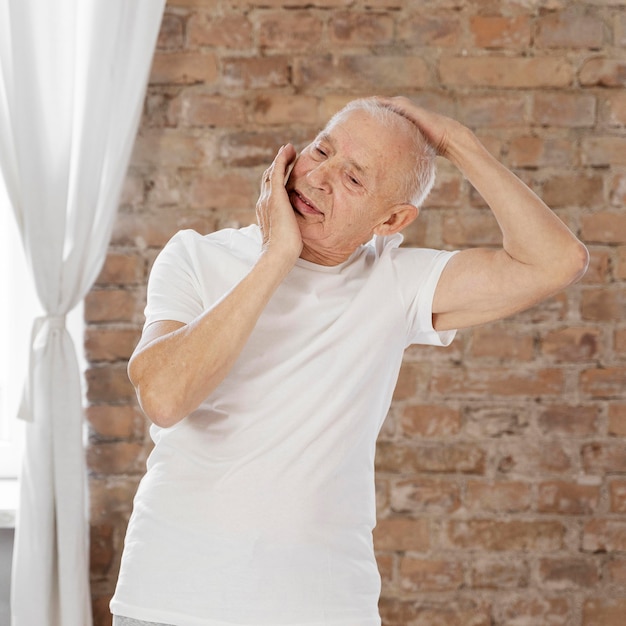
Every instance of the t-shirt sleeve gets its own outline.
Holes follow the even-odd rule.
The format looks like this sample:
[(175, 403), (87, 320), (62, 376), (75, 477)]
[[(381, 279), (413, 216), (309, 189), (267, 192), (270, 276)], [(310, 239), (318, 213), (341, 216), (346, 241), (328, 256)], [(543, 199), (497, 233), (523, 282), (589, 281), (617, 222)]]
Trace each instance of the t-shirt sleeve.
[(446, 265), (456, 252), (426, 249), (399, 248), (394, 251), (396, 269), (406, 313), (407, 331), (407, 345), (414, 344), (425, 344), (439, 346), (446, 346), (450, 344), (456, 335), (456, 330), (442, 331), (436, 331), (433, 326), (433, 317), (432, 308), (435, 291), (441, 275)]
[(145, 310), (145, 326), (157, 321), (171, 320), (188, 324), (204, 311), (204, 307), (191, 253), (191, 240), (195, 233), (191, 231), (179, 231), (166, 245), (156, 258), (149, 276), (147, 294), (147, 304)]

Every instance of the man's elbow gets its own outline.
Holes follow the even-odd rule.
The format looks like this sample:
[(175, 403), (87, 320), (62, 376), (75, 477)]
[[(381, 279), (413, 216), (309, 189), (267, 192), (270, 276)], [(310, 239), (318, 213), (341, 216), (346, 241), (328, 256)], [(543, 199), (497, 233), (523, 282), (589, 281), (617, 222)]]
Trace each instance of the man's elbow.
[(565, 271), (565, 286), (576, 282), (582, 278), (586, 272), (589, 265), (590, 256), (587, 248), (581, 241), (576, 241), (572, 246), (571, 250), (567, 256), (567, 268)]
[(128, 376), (135, 389), (138, 401), (144, 413), (152, 423), (162, 428), (167, 428), (179, 422), (184, 416), (180, 412), (180, 405), (172, 399), (171, 394), (168, 394), (164, 388), (147, 380), (146, 377), (141, 375), (138, 360), (135, 358), (130, 361), (128, 367)]

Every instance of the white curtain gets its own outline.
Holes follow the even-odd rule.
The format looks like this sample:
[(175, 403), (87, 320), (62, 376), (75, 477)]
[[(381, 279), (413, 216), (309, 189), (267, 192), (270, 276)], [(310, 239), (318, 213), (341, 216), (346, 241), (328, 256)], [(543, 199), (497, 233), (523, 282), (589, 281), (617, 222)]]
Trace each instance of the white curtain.
[(75, 348), (65, 326), (65, 315), (83, 298), (100, 271), (106, 252), (119, 195), (139, 122), (153, 52), (166, 0), (0, 0), (0, 164), (44, 316), (34, 320), (28, 382), (21, 416), (27, 421), (25, 450), (14, 551), (12, 586), (12, 626), (88, 626), (92, 623), (88, 563), (87, 487), (82, 436), (81, 384)]

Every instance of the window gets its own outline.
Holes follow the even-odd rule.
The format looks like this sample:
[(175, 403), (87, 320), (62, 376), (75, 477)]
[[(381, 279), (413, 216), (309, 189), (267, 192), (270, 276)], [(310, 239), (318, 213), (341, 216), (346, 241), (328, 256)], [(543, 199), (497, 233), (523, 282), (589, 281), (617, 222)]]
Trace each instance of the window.
[(23, 423), (15, 417), (20, 403), (28, 362), (28, 342), (32, 316), (38, 309), (37, 300), (32, 288), (17, 226), (0, 175), (0, 478), (12, 478), (18, 475), (22, 455)]
[[(20, 236), (2, 179), (0, 174), (0, 479), (18, 477), (21, 464), (24, 424), (16, 416), (22, 396), (28, 365), (29, 343), (33, 319), (42, 313), (32, 282), (24, 254)], [(83, 372), (86, 365), (82, 348), (84, 328), (82, 301), (68, 315), (66, 323), (77, 350), (79, 368)]]

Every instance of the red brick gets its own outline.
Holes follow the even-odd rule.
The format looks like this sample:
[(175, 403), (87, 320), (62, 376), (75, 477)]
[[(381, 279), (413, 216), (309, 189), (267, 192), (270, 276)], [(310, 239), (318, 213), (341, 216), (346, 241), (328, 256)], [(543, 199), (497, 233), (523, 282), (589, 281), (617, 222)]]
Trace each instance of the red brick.
[(113, 442), (109, 443), (100, 443), (89, 447), (87, 451), (87, 464), (89, 469), (96, 474), (137, 474), (145, 472), (145, 464), (147, 456), (146, 451), (141, 443), (123, 442)]
[(619, 13), (614, 16), (614, 44), (617, 46), (626, 47), (626, 13)]
[(573, 145), (569, 140), (558, 138), (547, 138), (532, 136), (521, 136), (512, 138), (509, 146), (508, 155), (508, 161), (510, 166), (518, 168), (533, 168), (549, 166), (567, 166), (571, 164), (572, 160)]
[(618, 520), (595, 519), (586, 523), (583, 529), (582, 544), (582, 550), (592, 552), (626, 552), (626, 522)]
[(480, 127), (497, 128), (516, 126), (524, 122), (526, 115), (526, 101), (518, 95), (509, 96), (499, 95), (497, 96), (475, 96), (465, 98), (461, 112), (463, 123), (474, 128)]
[(399, 567), (400, 587), (405, 592), (441, 591), (458, 589), (464, 582), (463, 564), (456, 561), (445, 560), (419, 559), (406, 556), (401, 558)]
[(548, 356), (557, 362), (576, 362), (592, 360), (597, 357), (599, 351), (601, 338), (602, 337), (600, 329), (593, 327), (571, 327), (558, 330), (545, 334), (541, 340), (541, 350), (543, 354)]
[(338, 12), (334, 14), (330, 30), (331, 42), (335, 44), (360, 45), (389, 45), (393, 40), (394, 25), (392, 16), (381, 13), (349, 11), (351, 12)]
[[(610, 200), (612, 205), (618, 207), (626, 205), (626, 174), (622, 173), (616, 173), (612, 180), (610, 190)], [(626, 100), (625, 105), (626, 107)]]
[(528, 428), (528, 420), (524, 410), (515, 405), (507, 404), (506, 405), (468, 406), (464, 412), (464, 433), (468, 436), (475, 438), (498, 437), (509, 435), (520, 435)]
[(606, 574), (605, 579), (609, 582), (622, 586), (626, 586), (626, 558), (615, 557), (606, 564)]
[(445, 523), (445, 539), (448, 548), (496, 551), (535, 551), (546, 552), (560, 550), (563, 546), (565, 529), (561, 523), (554, 521), (523, 521), (473, 520), (467, 521), (453, 520)]
[(535, 45), (540, 48), (586, 48), (597, 49), (603, 46), (604, 40), (604, 29), (602, 20), (592, 14), (585, 14), (575, 6), (573, 8), (546, 15), (538, 19), (536, 24)]
[(122, 206), (129, 205), (135, 207), (141, 205), (145, 199), (145, 189), (143, 176), (129, 168), (129, 172), (127, 174), (123, 184), (119, 205)]
[(626, 62), (618, 59), (592, 58), (584, 63), (579, 73), (579, 79), (582, 85), (587, 86), (618, 87), (622, 87), (626, 86)]
[(614, 352), (618, 354), (626, 355), (626, 329), (618, 329), (614, 332), (613, 341)]
[(601, 110), (603, 119), (609, 126), (620, 127), (626, 126), (626, 93), (620, 90), (620, 91), (609, 93), (602, 96), (602, 106)]
[(540, 441), (524, 439), (523, 442), (502, 440), (498, 442), (497, 453), (495, 457), (497, 470), (505, 475), (540, 476), (547, 474), (562, 474), (571, 470), (572, 462), (564, 446), (556, 441)]
[(254, 44), (253, 30), (252, 25), (247, 17), (239, 14), (235, 15), (217, 16), (213, 11), (209, 14), (197, 13), (192, 14), (187, 25), (187, 33), (188, 42), (191, 47), (202, 46), (220, 47), (242, 51), (252, 48)]
[[(457, 172), (448, 172), (439, 168), (434, 186), (424, 203), (424, 207), (431, 207), (435, 206), (444, 207), (449, 207), (458, 206), (461, 201), (461, 192), (463, 181)], [(423, 218), (418, 218), (414, 223), (423, 221)]]
[(315, 97), (307, 96), (277, 95), (271, 98), (264, 96), (260, 96), (254, 99), (252, 113), (254, 121), (258, 123), (271, 125), (284, 124), (316, 124), (318, 117), (318, 102)]
[(432, 445), (412, 446), (383, 442), (378, 442), (376, 458), (376, 467), (379, 472), (406, 473), (418, 473), (422, 472), (435, 473), (455, 473), (480, 474), (484, 473), (485, 465), (485, 451), (475, 444), (451, 443), (443, 445)]
[(601, 176), (583, 176), (579, 175), (561, 175), (551, 176), (543, 185), (541, 196), (550, 207), (573, 206), (593, 207), (603, 205), (604, 201), (603, 190), (603, 180)]
[(405, 361), (402, 365), (400, 370), (393, 397), (397, 401), (411, 398), (420, 390), (424, 390), (429, 382), (431, 369), (429, 365), (424, 363), (411, 363)]
[(529, 510), (532, 497), (530, 484), (519, 482), (490, 482), (468, 481), (466, 488), (465, 503), (469, 510), (478, 511), (505, 512), (516, 512)]
[(502, 239), (501, 232), (491, 212), (482, 210), (468, 214), (464, 211), (454, 212), (446, 212), (443, 223), (443, 240), (445, 244), (454, 248), (470, 245), (496, 245), (501, 243)]
[(157, 132), (143, 133), (138, 136), (135, 143), (131, 161), (135, 165), (155, 165), (161, 167), (192, 167), (201, 165), (205, 157), (205, 149), (199, 138), (168, 130), (161, 130)]
[(501, 561), (476, 555), (471, 561), (470, 567), (471, 587), (476, 588), (500, 589), (505, 588), (520, 588), (527, 587), (529, 582), (530, 574), (528, 563), (516, 557), (511, 560)]
[(320, 44), (322, 33), (322, 23), (320, 19), (311, 13), (303, 11), (284, 11), (261, 15), (259, 22), (259, 42), (261, 46), (277, 50), (287, 49), (301, 51), (317, 48)]
[[(112, 242), (116, 245), (133, 245), (143, 248), (162, 248), (178, 230), (189, 228), (203, 234), (214, 231), (216, 227), (216, 219), (210, 214), (200, 214), (196, 212), (188, 214), (178, 210), (167, 209), (148, 213), (118, 214), (112, 236)], [(144, 322), (140, 313), (137, 317), (137, 321)], [(143, 309), (143, 305), (139, 308)]]
[(430, 529), (428, 520), (424, 519), (411, 519), (398, 517), (382, 519), (378, 521), (373, 533), (374, 543), (376, 550), (390, 550), (413, 551), (424, 552), (428, 550), (430, 546)]
[(580, 387), (582, 392), (596, 398), (607, 398), (612, 397), (623, 398), (624, 389), (626, 388), (626, 368), (622, 367), (610, 367), (610, 368), (586, 370), (581, 373), (580, 380)]
[(607, 283), (610, 279), (610, 255), (608, 250), (604, 248), (595, 249), (588, 246), (588, 248), (590, 255), (589, 265), (585, 274), (582, 280), (583, 283), (590, 284)]
[(583, 466), (586, 472), (603, 474), (607, 473), (622, 472), (626, 472), (626, 448), (622, 442), (614, 441), (608, 442), (597, 442), (585, 444), (582, 449), (582, 454)]
[(599, 424), (599, 409), (598, 405), (586, 406), (578, 404), (579, 405), (556, 405), (548, 406), (539, 413), (538, 420), (538, 426), (543, 434), (550, 434), (566, 436), (589, 436), (598, 432)]
[(408, 437), (440, 437), (457, 434), (461, 427), (461, 418), (459, 410), (439, 405), (407, 405), (402, 412), (401, 424), (403, 433)]
[(468, 86), (515, 88), (565, 87), (571, 85), (574, 77), (573, 69), (566, 59), (550, 57), (517, 58), (492, 56), (490, 57), (451, 57), (443, 58), (439, 64), (440, 79), (442, 83), (457, 87)]
[(595, 124), (596, 101), (594, 95), (582, 94), (536, 93), (533, 97), (532, 118), (533, 122), (540, 125), (572, 128), (579, 127), (589, 127)]
[(591, 514), (597, 510), (600, 497), (600, 487), (596, 485), (587, 485), (562, 481), (550, 481), (540, 483), (538, 490), (538, 511), (544, 513), (555, 513), (567, 515), (580, 515)]
[(488, 606), (464, 598), (458, 599), (435, 602), (430, 600), (423, 604), (417, 601), (402, 601), (395, 598), (391, 599), (382, 598), (379, 607), (383, 622), (387, 626), (491, 626), (492, 622)]
[(109, 251), (101, 271), (95, 282), (96, 285), (133, 285), (138, 283), (145, 279), (143, 264), (142, 260), (135, 254), (127, 254), (119, 252)]
[(289, 82), (290, 69), (289, 68), (289, 58), (281, 55), (268, 57), (235, 57), (222, 59), (222, 81), (228, 88), (243, 89), (269, 89), (287, 86)]
[(617, 249), (617, 261), (615, 271), (615, 277), (622, 280), (626, 279), (626, 245)]
[(522, 596), (502, 596), (497, 599), (493, 612), (496, 619), (495, 623), (510, 626), (524, 625), (535, 626), (543, 625), (558, 626), (568, 626), (572, 625), (568, 600), (561, 597), (552, 598), (545, 595), (538, 596), (533, 592), (524, 591)]
[(86, 410), (86, 416), (93, 434), (99, 439), (134, 439), (143, 438), (148, 421), (138, 407), (133, 405), (105, 405), (90, 405)]
[(221, 96), (215, 96), (193, 90), (184, 90), (180, 96), (172, 101), (168, 114), (173, 123), (179, 123), (185, 126), (200, 127), (238, 127), (245, 121), (245, 104), (243, 100)]
[(462, 30), (460, 21), (455, 14), (447, 12), (443, 13), (420, 12), (410, 14), (400, 21), (398, 32), (398, 39), (407, 45), (418, 48), (433, 46), (440, 48), (457, 46), (459, 41), (462, 37)]
[(386, 594), (387, 590), (392, 588), (394, 580), (394, 571), (395, 567), (394, 563), (395, 559), (393, 554), (378, 554), (376, 558), (378, 569), (381, 577), (382, 587), (382, 594)]
[(586, 599), (583, 605), (583, 615), (582, 626), (623, 626), (624, 620), (624, 615), (626, 615), (626, 598), (590, 598)]
[(626, 165), (626, 142), (623, 137), (615, 136), (601, 136), (597, 137), (591, 137), (583, 139), (581, 152), (582, 160), (585, 165), (596, 166), (622, 166)]
[(486, 357), (502, 359), (513, 359), (517, 361), (530, 361), (534, 355), (534, 337), (530, 334), (525, 335), (505, 326), (493, 326), (491, 327), (478, 327), (472, 331), (472, 347), (471, 352), (473, 357)]
[(220, 143), (219, 152), (220, 158), (226, 166), (245, 167), (270, 164), (276, 154), (283, 143), (274, 131), (260, 132), (245, 131), (237, 133), (232, 133), (225, 136)]
[(99, 289), (90, 291), (85, 298), (84, 316), (86, 321), (91, 322), (131, 322), (139, 320), (143, 307), (142, 303), (138, 302), (135, 292), (119, 289)]
[(221, 175), (200, 175), (193, 181), (190, 191), (191, 207), (198, 209), (221, 209), (226, 210), (253, 207), (257, 199), (260, 182), (256, 184), (237, 172), (229, 172)]
[(87, 328), (85, 335), (85, 351), (87, 359), (92, 362), (103, 361), (109, 361), (128, 360), (139, 340), (140, 335), (140, 331), (135, 329), (117, 329)]
[(618, 513), (626, 513), (626, 480), (616, 480), (611, 482), (609, 486), (610, 506), (611, 512)]
[(626, 437), (626, 404), (613, 404), (609, 406), (609, 434), (615, 436)]
[(309, 89), (316, 88), (344, 90), (348, 85), (353, 89), (361, 89), (381, 93), (381, 90), (415, 89), (429, 86), (431, 79), (429, 67), (422, 58), (409, 56), (359, 56), (353, 55), (334, 59), (330, 56), (317, 57), (309, 56), (299, 59), (294, 72), (294, 83), (296, 87)]
[(512, 17), (497, 15), (478, 15), (470, 17), (470, 30), (475, 45), (480, 48), (494, 48), (517, 49), (529, 46), (531, 35), (530, 20), (528, 16), (520, 15)]
[(112, 596), (112, 592), (102, 596), (99, 592), (92, 591), (92, 608), (93, 626), (111, 626), (111, 614), (109, 606)]
[(121, 365), (109, 365), (105, 367), (92, 367), (85, 372), (85, 376), (87, 385), (87, 399), (93, 403), (101, 403), (126, 401), (134, 401), (136, 396), (134, 389), (128, 378), (125, 364)]
[(433, 390), (439, 393), (449, 395), (478, 395), (487, 394), (499, 396), (535, 396), (558, 395), (563, 391), (563, 371), (555, 369), (547, 369), (524, 371), (518, 370), (514, 372), (501, 368), (472, 367), (471, 369), (461, 368), (437, 372), (433, 377)]
[[(622, 319), (626, 313), (626, 295), (621, 290), (609, 289), (605, 288), (603, 289), (590, 289), (583, 292), (580, 311), (583, 319), (597, 321), (609, 321), (617, 319)], [(601, 378), (605, 374), (596, 374)]]
[(594, 587), (599, 581), (599, 577), (596, 565), (592, 560), (577, 558), (558, 558), (553, 559), (541, 559), (539, 566), (539, 573), (542, 585), (545, 585), (552, 589), (566, 589), (579, 587), (586, 589)]
[(112, 564), (114, 556), (113, 545), (113, 538), (114, 528), (112, 524), (90, 525), (90, 573), (92, 578), (101, 578), (106, 576)]
[(172, 50), (184, 47), (184, 22), (181, 16), (165, 12), (161, 24), (156, 46), (157, 50)]
[(132, 500), (136, 491), (140, 475), (123, 477), (117, 476), (98, 477), (90, 476), (89, 484), (90, 496), (90, 519), (93, 524), (100, 524), (118, 518), (127, 519), (132, 507)]
[(190, 84), (197, 83), (212, 84), (218, 79), (217, 57), (212, 54), (205, 54), (186, 51), (182, 52), (156, 53), (154, 56), (150, 76), (150, 84)]
[(422, 513), (439, 514), (448, 514), (458, 509), (460, 505), (460, 488), (458, 484), (453, 482), (421, 478), (407, 479), (392, 481), (391, 498), (391, 509), (397, 513), (405, 513), (418, 514)]
[(626, 214), (620, 212), (606, 211), (603, 211), (582, 216), (582, 227), (581, 234), (586, 242), (611, 243), (626, 243)]

